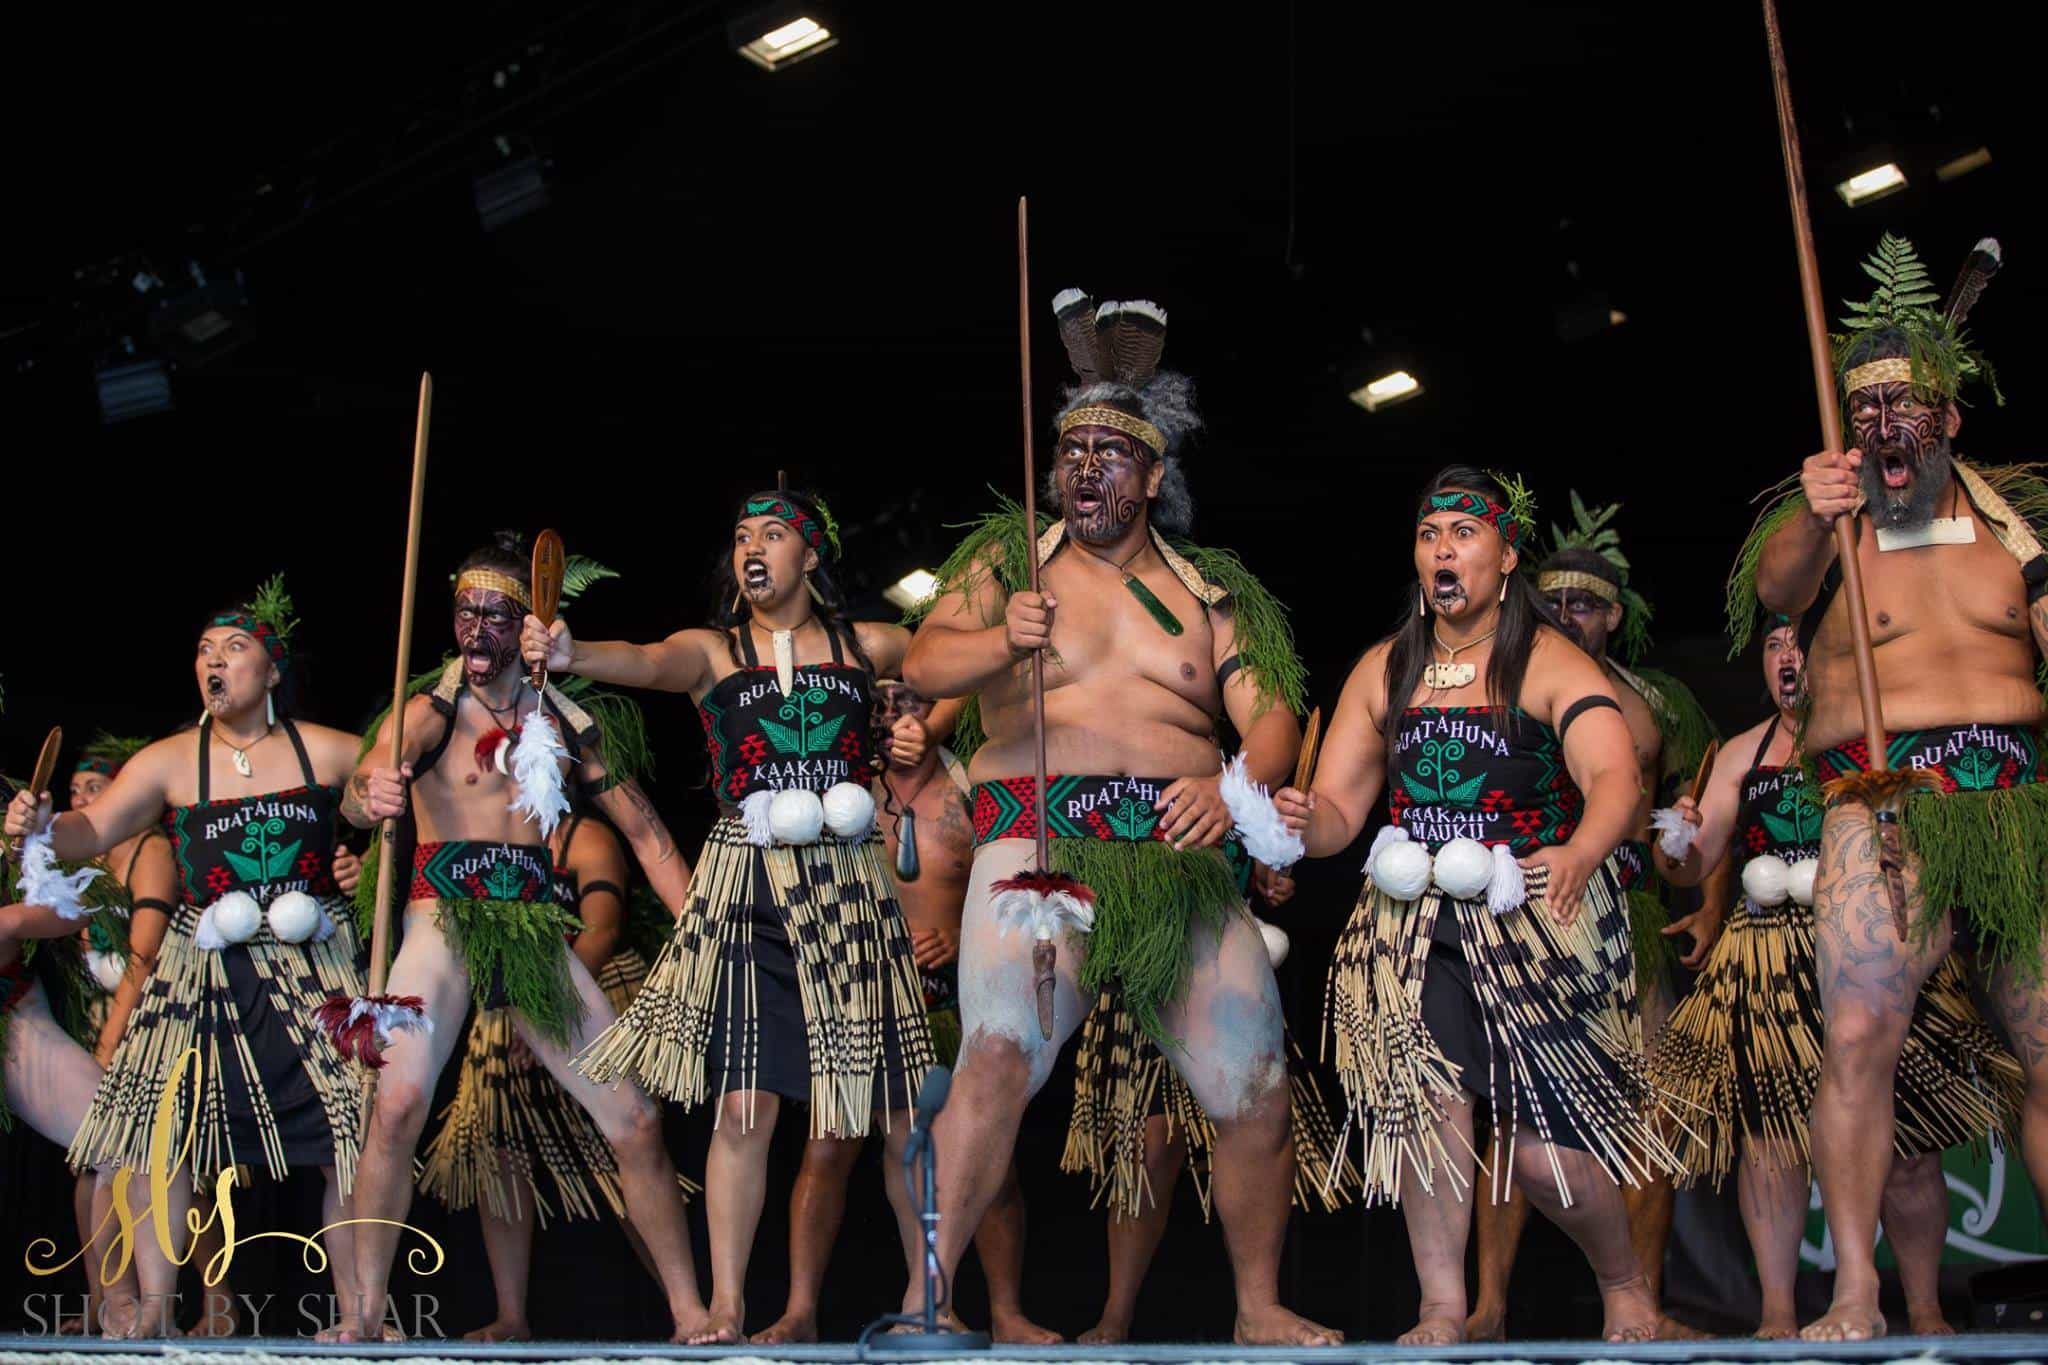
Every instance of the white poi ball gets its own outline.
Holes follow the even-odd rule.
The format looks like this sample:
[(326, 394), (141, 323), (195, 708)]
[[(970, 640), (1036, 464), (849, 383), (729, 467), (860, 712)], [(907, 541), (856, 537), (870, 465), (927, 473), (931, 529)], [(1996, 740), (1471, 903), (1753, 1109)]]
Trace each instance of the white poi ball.
[(110, 993), (116, 990), (125, 976), (126, 958), (120, 954), (89, 949), (86, 956), (90, 972), (102, 991)]
[(228, 892), (215, 901), (210, 908), (214, 924), (222, 939), (231, 944), (246, 942), (255, 936), (262, 924), (263, 908), (249, 892), (237, 890)]
[(1789, 890), (1790, 869), (1784, 860), (1774, 855), (1764, 854), (1750, 859), (1743, 869), (1741, 876), (1744, 892), (1757, 906), (1772, 907), (1784, 904)]
[(1486, 845), (1468, 838), (1457, 838), (1447, 843), (1435, 854), (1434, 879), (1438, 887), (1454, 899), (1471, 900), (1484, 896), (1493, 873), (1493, 857)]
[(1430, 882), (1432, 861), (1427, 848), (1421, 844), (1410, 840), (1397, 840), (1386, 843), (1373, 861), (1371, 872), (1372, 880), (1378, 889), (1398, 901), (1414, 901), (1426, 890)]
[(277, 896), (268, 907), (267, 916), (272, 934), (281, 942), (298, 943), (309, 940), (318, 928), (321, 912), (319, 904), (312, 896), (300, 891), (290, 891)]
[(1791, 865), (1788, 870), (1787, 889), (1791, 898), (1799, 905), (1809, 907), (1814, 903), (1814, 889), (1817, 870), (1817, 858), (1807, 858)]
[(837, 837), (850, 840), (864, 838), (875, 825), (875, 800), (866, 788), (851, 782), (841, 782), (830, 788), (821, 799), (824, 824)]
[(1283, 963), (1289, 951), (1290, 941), (1289, 936), (1274, 924), (1261, 920), (1256, 920), (1257, 926), (1263, 939), (1270, 964), (1275, 970)]
[(817, 793), (802, 789), (788, 789), (777, 793), (772, 799), (768, 812), (771, 833), (777, 843), (785, 845), (809, 845), (817, 841), (824, 825), (824, 807)]

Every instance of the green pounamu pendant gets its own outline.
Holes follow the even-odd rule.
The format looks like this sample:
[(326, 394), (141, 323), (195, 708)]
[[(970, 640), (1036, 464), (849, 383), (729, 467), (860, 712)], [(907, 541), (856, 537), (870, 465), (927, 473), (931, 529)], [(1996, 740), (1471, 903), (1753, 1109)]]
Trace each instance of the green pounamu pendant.
[(1127, 574), (1123, 578), (1124, 584), (1160, 627), (1171, 636), (1181, 636), (1185, 629), (1167, 606), (1137, 577)]

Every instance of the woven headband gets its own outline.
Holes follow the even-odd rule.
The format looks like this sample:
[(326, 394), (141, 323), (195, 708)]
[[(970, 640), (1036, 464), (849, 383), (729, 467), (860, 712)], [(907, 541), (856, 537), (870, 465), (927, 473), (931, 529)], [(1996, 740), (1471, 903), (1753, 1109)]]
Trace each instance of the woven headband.
[(1430, 496), (1417, 524), (1433, 513), (1448, 511), (1465, 514), (1490, 522), (1510, 546), (1518, 545), (1520, 526), (1508, 509), (1474, 492), (1459, 490), (1434, 494)]
[(829, 553), (827, 531), (824, 523), (795, 504), (781, 497), (750, 498), (743, 506), (741, 519), (763, 516), (774, 516), (784, 521), (798, 531), (808, 546), (822, 554)]
[(1072, 429), (1079, 426), (1102, 426), (1118, 431), (1139, 441), (1156, 455), (1163, 455), (1167, 444), (1165, 436), (1157, 427), (1131, 414), (1110, 406), (1097, 405), (1076, 408), (1059, 419), (1059, 433), (1062, 438)]
[(250, 635), (263, 645), (274, 663), (282, 669), (288, 662), (288, 654), (283, 638), (268, 624), (244, 612), (230, 612), (212, 617), (207, 628), (228, 627), (240, 630)]
[(119, 772), (120, 765), (102, 757), (90, 756), (81, 759), (74, 768), (74, 773), (93, 773), (111, 778)]
[(1850, 393), (1888, 383), (1915, 383), (1912, 362), (1906, 357), (1887, 357), (1862, 364), (1847, 371), (1843, 381), (1844, 393)]
[(1538, 591), (1546, 594), (1566, 590), (1583, 590), (1611, 604), (1620, 602), (1619, 589), (1609, 581), (1595, 574), (1578, 570), (1548, 570), (1540, 573), (1537, 580)]
[(500, 593), (511, 599), (523, 610), (531, 611), (531, 598), (528, 588), (514, 577), (499, 571), (481, 568), (474, 568), (463, 572), (458, 576), (455, 587), (457, 595), (466, 590), (474, 590)]

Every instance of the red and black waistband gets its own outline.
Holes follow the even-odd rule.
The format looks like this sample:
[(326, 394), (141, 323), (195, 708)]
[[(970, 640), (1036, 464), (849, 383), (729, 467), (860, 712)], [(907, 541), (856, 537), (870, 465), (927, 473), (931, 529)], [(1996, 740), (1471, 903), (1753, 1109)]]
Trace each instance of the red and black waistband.
[(414, 852), (414, 875), (409, 892), (409, 900), (477, 899), (552, 903), (558, 899), (551, 855), (545, 846), (466, 840), (419, 843)]
[[(2026, 726), (1965, 724), (1893, 733), (1887, 740), (1887, 764), (1891, 769), (1929, 772), (1939, 780), (1938, 793), (1944, 795), (2012, 789), (2046, 780), (2040, 730)], [(1814, 764), (1822, 783), (1869, 769), (1868, 743), (1860, 737), (1818, 755)]]

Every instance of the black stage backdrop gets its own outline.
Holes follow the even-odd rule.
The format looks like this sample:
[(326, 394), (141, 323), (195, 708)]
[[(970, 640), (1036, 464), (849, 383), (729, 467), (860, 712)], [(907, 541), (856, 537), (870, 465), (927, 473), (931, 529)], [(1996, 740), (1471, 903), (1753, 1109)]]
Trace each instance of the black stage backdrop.
[[(195, 712), (188, 653), (203, 612), (282, 569), (300, 608), (308, 716), (350, 726), (373, 712), (390, 677), (414, 391), (422, 368), (438, 381), (416, 661), (438, 657), (443, 575), (492, 529), (548, 526), (624, 573), (576, 609), (582, 635), (650, 638), (703, 619), (737, 497), (785, 470), (838, 512), (864, 612), (901, 573), (937, 563), (962, 522), (1016, 483), (1014, 197), (1032, 196), (1037, 304), (1065, 285), (1160, 300), (1173, 316), (1167, 362), (1195, 374), (1212, 429), (1188, 456), (1203, 541), (1235, 547), (1291, 608), (1319, 703), (1333, 703), (1351, 662), (1409, 601), (1412, 492), (1450, 459), (1522, 471), (1561, 521), (1568, 487), (1628, 504), (1620, 523), (1639, 587), (1658, 605), (1656, 662), (1689, 679), (1726, 728), (1762, 710), (1753, 660), (1723, 660), (1719, 585), (1758, 490), (1793, 471), (1817, 438), (1760, 26), (1753, 5), (1478, 7), (843, 4), (838, 48), (772, 77), (731, 55), (720, 9), (527, 3), (269, 13), (251, 5), (91, 29), (49, 14), (21, 21), (34, 68), (4, 94), (17, 128), (1, 331), (9, 582), (0, 767), (25, 770), (45, 728), (166, 734)], [(1855, 264), (1885, 228), (1911, 234), (1943, 284), (1978, 235), (2000, 235), (2011, 262), (1972, 320), (2011, 401), (1971, 407), (1961, 449), (1993, 462), (2037, 456), (2035, 385), (2048, 250), (2031, 197), (2042, 157), (2016, 8), (1788, 5), (1786, 28), (1829, 299), (1868, 292)], [(1068, 1090), (1060, 1074), (1031, 1111), (1019, 1154), (1032, 1213), (1028, 1308), (1067, 1333), (1092, 1323), (1104, 1280), (1102, 1219), (1056, 1167)], [(1384, 1337), (1406, 1325), (1416, 1291), (1397, 1214), (1297, 1218), (1285, 1273), (1289, 1301), (1355, 1334)], [(147, 353), (160, 300), (188, 291), (194, 261), (213, 283), (245, 273), (244, 343), (177, 365), (174, 412), (105, 427), (94, 408), (93, 366), (130, 336)], [(533, 1325), (547, 1335), (649, 1335), (661, 1327), (659, 1300), (611, 1226), (567, 1226), (538, 1239)], [(1226, 1256), (1184, 1188), (1136, 1325), (1141, 1336), (1221, 1337), (1231, 1326)], [(55, 1152), (17, 1133), (0, 1173), (0, 1326), (21, 1321), (20, 1245), (70, 1226)], [(872, 1156), (859, 1181), (824, 1307), (833, 1336), (892, 1303), (902, 1281)], [(1356, 853), (1304, 869), (1283, 981), (1299, 1036), (1318, 1037), (1323, 965), (1357, 887)], [(1517, 1283), (1516, 1331), (1583, 1332), (1596, 1320), (1584, 1265), (1538, 1220)], [(698, 724), (678, 699), (648, 697), (663, 814), (693, 844), (709, 819)], [(453, 1264), (430, 1286), (451, 1334), (490, 1316), (475, 1224), (420, 1206), (413, 1218), (452, 1246)], [(490, 234), (478, 228), (471, 176), (505, 158), (545, 160), (551, 203)], [(785, 1259), (781, 1203), (801, 1143), (784, 1133), (747, 1295), (755, 1327), (780, 1311)], [(279, 1296), (265, 1324), (297, 1331), (293, 1297), (322, 1288), (274, 1241), (237, 1259), (235, 1287)], [(316, 1205), (308, 1179), (244, 1197), (245, 1228), (311, 1227)], [(1850, 210), (1827, 187), (1886, 158), (1908, 168), (1905, 192)], [(1421, 377), (1420, 398), (1368, 416), (1345, 393), (1395, 366)], [(1038, 414), (1048, 417), (1064, 369), (1046, 310), (1038, 315)], [(701, 1174), (707, 1120), (670, 1115), (678, 1163)], [(1981, 143), (1991, 164), (1944, 184), (1933, 166)]]

